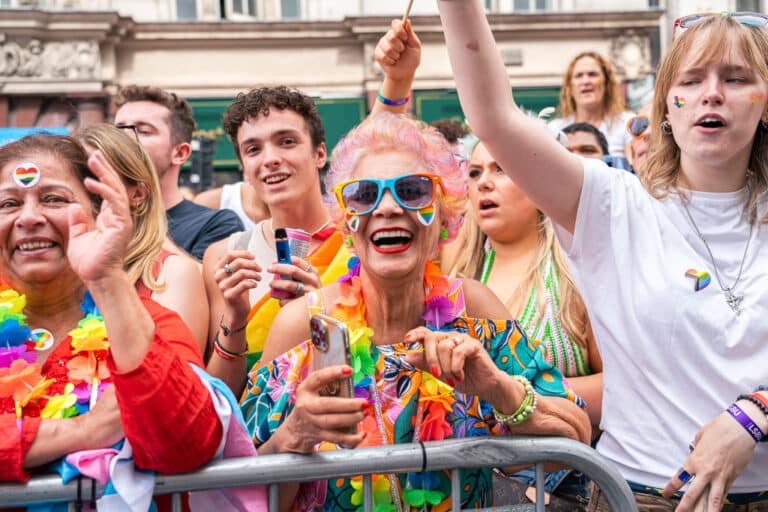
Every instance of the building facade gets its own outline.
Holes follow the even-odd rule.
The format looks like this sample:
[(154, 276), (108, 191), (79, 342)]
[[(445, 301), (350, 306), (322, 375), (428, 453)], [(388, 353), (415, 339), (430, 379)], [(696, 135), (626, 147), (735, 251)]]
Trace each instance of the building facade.
[[(0, 0), (0, 126), (76, 127), (108, 120), (113, 113), (113, 97), (126, 84), (153, 84), (191, 99), (201, 134), (217, 139), (215, 167), (224, 171), (238, 168), (234, 154), (220, 127), (221, 113), (237, 93), (258, 85), (288, 84), (315, 96), (328, 131), (329, 147), (366, 115), (382, 77), (372, 57), (376, 42), (388, 27), (391, 17), (400, 17), (407, 1), (373, 0)], [(574, 54), (593, 49), (610, 57), (631, 99), (640, 102), (652, 90), (652, 73), (670, 31), (671, 19), (681, 11), (761, 8), (760, 1), (726, 0), (670, 0), (664, 3), (651, 0), (484, 0), (518, 102), (532, 110), (556, 105), (563, 70)], [(413, 114), (428, 121), (461, 115), (434, 1), (415, 1), (411, 20), (423, 43), (423, 58), (413, 89)]]

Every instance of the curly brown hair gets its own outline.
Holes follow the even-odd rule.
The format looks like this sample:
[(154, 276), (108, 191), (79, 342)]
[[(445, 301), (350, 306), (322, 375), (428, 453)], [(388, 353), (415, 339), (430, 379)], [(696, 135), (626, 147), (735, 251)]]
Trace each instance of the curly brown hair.
[(563, 81), (561, 90), (559, 107), (562, 117), (567, 117), (575, 113), (576, 107), (572, 92), (571, 81), (576, 63), (581, 59), (585, 57), (590, 57), (597, 61), (602, 71), (604, 78), (603, 115), (613, 118), (622, 113), (625, 109), (624, 101), (621, 94), (621, 90), (613, 67), (606, 57), (596, 52), (591, 51), (587, 51), (578, 54), (571, 60), (563, 76)]
[(239, 147), (237, 140), (237, 133), (241, 125), (248, 120), (262, 115), (267, 116), (271, 107), (280, 110), (292, 110), (304, 118), (308, 128), (313, 147), (316, 148), (325, 142), (325, 133), (323, 125), (315, 104), (312, 98), (298, 90), (283, 86), (254, 88), (246, 93), (239, 93), (233, 103), (228, 107), (223, 116), (223, 128), (228, 135), (240, 159)]
[(191, 141), (196, 125), (191, 106), (187, 100), (175, 94), (153, 86), (144, 86), (130, 85), (121, 89), (116, 101), (116, 105), (118, 109), (127, 103), (144, 101), (159, 104), (169, 109), (169, 124), (174, 145)]
[(467, 136), (469, 132), (465, 125), (452, 119), (439, 119), (430, 123), (430, 125), (439, 131), (446, 139), (450, 144), (454, 144), (461, 138)]

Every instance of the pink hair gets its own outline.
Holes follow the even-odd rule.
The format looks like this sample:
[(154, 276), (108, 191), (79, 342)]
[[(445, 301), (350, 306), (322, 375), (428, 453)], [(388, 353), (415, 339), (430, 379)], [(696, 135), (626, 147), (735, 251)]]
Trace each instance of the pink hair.
[(330, 168), (325, 179), (327, 195), (326, 200), (339, 226), (344, 220), (344, 216), (334, 197), (333, 188), (335, 184), (350, 179), (357, 164), (363, 156), (369, 153), (385, 151), (405, 151), (417, 155), (428, 170), (441, 177), (443, 192), (440, 203), (440, 214), (448, 233), (448, 238), (439, 240), (442, 245), (455, 239), (462, 222), (467, 202), (466, 166), (460, 164), (448, 142), (437, 130), (422, 122), (407, 117), (386, 112), (382, 112), (371, 116), (347, 134), (336, 146), (332, 154)]

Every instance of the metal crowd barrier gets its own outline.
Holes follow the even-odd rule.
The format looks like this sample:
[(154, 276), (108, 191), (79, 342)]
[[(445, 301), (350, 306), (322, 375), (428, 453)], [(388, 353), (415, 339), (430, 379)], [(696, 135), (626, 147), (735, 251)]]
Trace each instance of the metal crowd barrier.
[[(569, 439), (549, 437), (479, 437), (448, 441), (401, 444), (391, 446), (322, 452), (312, 455), (283, 454), (221, 460), (212, 463), (193, 473), (174, 475), (156, 475), (155, 494), (161, 494), (252, 485), (269, 485), (269, 512), (278, 511), (279, 484), (363, 475), (364, 512), (373, 511), (371, 473), (396, 473), (451, 469), (452, 495), (452, 512), (461, 511), (459, 468), (501, 467), (536, 464), (537, 504), (496, 507), (507, 512), (544, 511), (544, 462), (555, 462), (579, 470), (595, 481), (604, 493), (613, 511), (622, 512), (636, 512), (637, 508), (630, 489), (615, 467), (590, 447)], [(90, 479), (75, 480), (64, 486), (57, 475), (33, 477), (27, 484), (0, 484), (0, 507), (21, 506), (44, 502), (71, 502), (101, 497), (104, 488)], [(180, 510), (180, 499), (174, 499), (174, 509)]]

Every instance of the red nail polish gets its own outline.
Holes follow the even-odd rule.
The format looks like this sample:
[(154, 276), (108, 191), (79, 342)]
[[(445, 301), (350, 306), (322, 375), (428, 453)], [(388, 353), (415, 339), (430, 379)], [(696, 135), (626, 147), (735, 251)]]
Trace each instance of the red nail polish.
[(362, 410), (363, 410), (367, 412), (371, 411), (372, 405), (370, 402), (364, 402), (362, 405)]
[(451, 379), (449, 378), (445, 381), (452, 387), (456, 386), (455, 385), (455, 382)]
[(366, 431), (364, 432), (363, 433), (362, 439), (364, 439), (362, 440), (366, 439), (367, 435), (368, 437), (368, 432)]
[(434, 377), (438, 377), (440, 373), (439, 370), (439, 369), (436, 365), (432, 365), (430, 369), (431, 372)]
[(352, 375), (353, 371), (350, 367), (346, 367), (342, 368), (342, 375), (347, 376), (348, 376)]
[(462, 378), (461, 377), (457, 375), (455, 378), (456, 382), (461, 382), (462, 380)]

